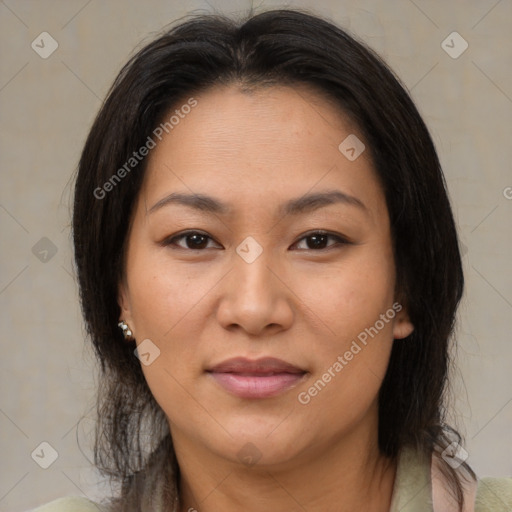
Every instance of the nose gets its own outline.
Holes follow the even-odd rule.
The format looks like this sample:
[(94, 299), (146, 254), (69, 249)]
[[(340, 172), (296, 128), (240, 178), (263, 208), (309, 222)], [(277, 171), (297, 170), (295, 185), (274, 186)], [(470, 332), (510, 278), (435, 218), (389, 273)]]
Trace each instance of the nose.
[(234, 256), (234, 267), (221, 282), (221, 298), (217, 310), (217, 319), (224, 328), (230, 330), (240, 329), (251, 335), (258, 336), (273, 334), (289, 328), (292, 324), (294, 315), (291, 301), (293, 294), (287, 286), (281, 274), (269, 266), (270, 262), (264, 251), (256, 260), (249, 263), (237, 255)]

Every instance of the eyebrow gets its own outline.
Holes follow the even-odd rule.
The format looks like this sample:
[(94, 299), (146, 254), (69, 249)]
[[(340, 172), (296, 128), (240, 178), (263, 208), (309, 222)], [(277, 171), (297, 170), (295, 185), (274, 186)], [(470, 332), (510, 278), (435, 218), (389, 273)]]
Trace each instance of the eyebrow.
[[(323, 192), (307, 194), (298, 198), (292, 199), (279, 206), (278, 215), (295, 215), (307, 213), (330, 205), (339, 203), (350, 206), (354, 206), (364, 211), (368, 211), (363, 202), (354, 196), (348, 194), (337, 190), (331, 190)], [(147, 212), (152, 213), (166, 206), (173, 204), (178, 204), (209, 213), (225, 215), (233, 210), (225, 203), (208, 195), (199, 194), (171, 193), (158, 201)]]

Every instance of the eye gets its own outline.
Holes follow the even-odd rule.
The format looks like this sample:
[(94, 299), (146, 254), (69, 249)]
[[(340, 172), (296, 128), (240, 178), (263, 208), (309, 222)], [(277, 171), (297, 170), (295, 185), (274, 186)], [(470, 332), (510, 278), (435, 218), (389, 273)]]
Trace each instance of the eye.
[[(205, 233), (200, 232), (196, 231), (188, 231), (171, 237), (166, 239), (161, 244), (165, 246), (173, 245), (177, 246), (183, 249), (198, 250), (202, 250), (208, 247), (208, 241), (214, 241), (211, 237)], [(184, 240), (184, 245), (177, 242)]]
[[(295, 248), (305, 241), (306, 247), (297, 247), (301, 250), (325, 250), (337, 245), (345, 245), (350, 243), (345, 237), (324, 231), (315, 231), (307, 234), (294, 244)], [(187, 231), (164, 240), (161, 245), (168, 246), (177, 246), (178, 248), (192, 250), (201, 250), (209, 248), (208, 244), (210, 241), (216, 243), (213, 238), (205, 233), (198, 231)], [(329, 245), (329, 240), (335, 241)]]
[[(347, 239), (342, 236), (327, 232), (323, 231), (314, 231), (316, 232), (311, 232), (302, 237), (295, 245), (300, 245), (301, 241), (306, 241), (306, 247), (301, 248), (301, 250), (321, 250), (328, 249), (334, 246), (339, 245), (345, 245), (350, 243)], [(333, 244), (327, 245), (330, 238), (336, 242)]]

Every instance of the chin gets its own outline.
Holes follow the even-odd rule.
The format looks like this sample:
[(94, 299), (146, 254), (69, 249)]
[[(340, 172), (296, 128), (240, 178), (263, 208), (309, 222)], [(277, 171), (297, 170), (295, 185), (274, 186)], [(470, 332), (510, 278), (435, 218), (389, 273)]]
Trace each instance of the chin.
[[(251, 416), (239, 417), (231, 421), (224, 421), (223, 426), (231, 435), (225, 435), (211, 446), (212, 450), (234, 462), (251, 466), (257, 463), (260, 466), (274, 466), (285, 465), (296, 457), (307, 447), (302, 445), (306, 440), (304, 436), (305, 425), (300, 425), (295, 422), (292, 427), (287, 423), (286, 416), (282, 414), (278, 417), (265, 418)], [(205, 439), (205, 443), (211, 445), (212, 437)]]

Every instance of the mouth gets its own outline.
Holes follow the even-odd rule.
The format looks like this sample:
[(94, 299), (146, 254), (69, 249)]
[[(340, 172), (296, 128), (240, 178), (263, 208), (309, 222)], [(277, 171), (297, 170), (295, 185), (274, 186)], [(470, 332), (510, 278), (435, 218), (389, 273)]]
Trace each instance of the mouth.
[(208, 375), (227, 392), (241, 398), (266, 398), (276, 396), (299, 384), (307, 373), (305, 370), (279, 359), (266, 357), (256, 360), (251, 360), (244, 358), (233, 358), (220, 363), (207, 370)]

